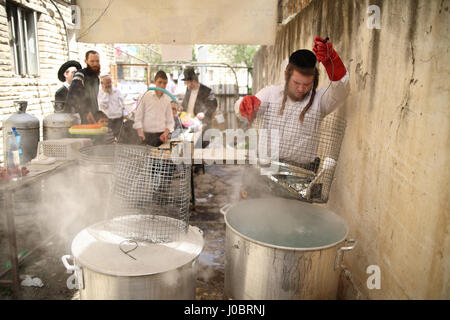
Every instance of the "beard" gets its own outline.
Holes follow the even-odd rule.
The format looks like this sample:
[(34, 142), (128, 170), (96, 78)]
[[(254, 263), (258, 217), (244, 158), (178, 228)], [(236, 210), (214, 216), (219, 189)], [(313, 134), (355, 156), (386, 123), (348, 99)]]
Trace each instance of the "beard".
[(93, 76), (98, 77), (100, 74), (100, 67), (99, 65), (98, 69), (94, 69), (92, 68), (88, 65), (87, 64), (86, 71), (89, 76)]

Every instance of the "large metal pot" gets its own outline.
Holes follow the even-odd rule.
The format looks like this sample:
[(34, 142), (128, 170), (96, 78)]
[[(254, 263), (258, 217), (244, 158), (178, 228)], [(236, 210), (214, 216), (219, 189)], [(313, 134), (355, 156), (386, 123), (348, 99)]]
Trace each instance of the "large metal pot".
[[(178, 240), (165, 243), (133, 242), (109, 230), (107, 221), (103, 221), (85, 229), (76, 235), (72, 243), (72, 255), (63, 255), (62, 260), (68, 272), (75, 272), (67, 281), (68, 286), (72, 288), (79, 288), (81, 300), (113, 299), (138, 299), (142, 300), (151, 299), (163, 300), (168, 299), (195, 299), (196, 277), (196, 263), (204, 243), (201, 230), (196, 227), (190, 226), (188, 232), (181, 234)], [(68, 259), (74, 259), (74, 265), (70, 264)]]
[(7, 159), (7, 153), (9, 146), (7, 145), (6, 134), (7, 132), (11, 131), (12, 127), (15, 127), (21, 136), (21, 146), (23, 154), (22, 161), (24, 165), (36, 157), (39, 139), (40, 123), (38, 118), (30, 114), (26, 113), (27, 105), (27, 101), (14, 101), (14, 105), (19, 105), (19, 110), (3, 122), (4, 142), (3, 147), (4, 159)]
[[(223, 207), (220, 211), (225, 215), (226, 229), (225, 297), (231, 299), (336, 299), (340, 269), (338, 265), (344, 250), (351, 250), (356, 244), (355, 240), (346, 240), (348, 227), (344, 220), (329, 210), (296, 200), (277, 198), (265, 198), (242, 201), (236, 204)], [(344, 246), (348, 241), (353, 244)]]
[(43, 140), (59, 139), (68, 138), (72, 138), (69, 132), (69, 128), (73, 125), (78, 124), (78, 119), (75, 114), (67, 113), (56, 113), (46, 116), (43, 120)]

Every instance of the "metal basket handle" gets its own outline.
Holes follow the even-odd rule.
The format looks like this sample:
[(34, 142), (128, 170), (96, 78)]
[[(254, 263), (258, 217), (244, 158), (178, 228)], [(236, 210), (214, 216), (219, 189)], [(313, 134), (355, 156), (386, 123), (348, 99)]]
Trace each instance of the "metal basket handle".
[(228, 212), (232, 205), (233, 204), (230, 203), (226, 204), (219, 210), (221, 214), (225, 216)]

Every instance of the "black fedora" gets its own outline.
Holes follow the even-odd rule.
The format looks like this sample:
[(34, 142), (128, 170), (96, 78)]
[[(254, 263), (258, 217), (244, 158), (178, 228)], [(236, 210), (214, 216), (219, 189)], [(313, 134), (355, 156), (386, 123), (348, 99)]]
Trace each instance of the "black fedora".
[(67, 69), (71, 67), (76, 67), (78, 71), (79, 70), (83, 68), (82, 67), (80, 63), (76, 61), (72, 60), (70, 60), (61, 65), (61, 66), (58, 71), (58, 78), (61, 82), (65, 82), (65, 78), (64, 74)]
[(195, 72), (194, 68), (186, 68), (184, 71), (184, 78), (182, 79), (183, 81), (196, 80), (198, 81), (198, 76)]

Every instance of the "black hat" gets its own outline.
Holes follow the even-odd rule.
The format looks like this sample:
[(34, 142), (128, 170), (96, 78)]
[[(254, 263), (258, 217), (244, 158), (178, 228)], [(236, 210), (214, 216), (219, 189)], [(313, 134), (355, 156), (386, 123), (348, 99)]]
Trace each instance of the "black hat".
[(194, 70), (194, 68), (186, 68), (184, 71), (184, 78), (181, 80), (185, 81), (192, 80), (197, 80), (198, 82), (198, 77)]
[(302, 49), (294, 52), (290, 55), (289, 62), (300, 68), (314, 68), (316, 64), (316, 60), (317, 60), (315, 55), (312, 51), (304, 49)]
[(82, 69), (82, 68), (79, 62), (72, 60), (70, 60), (61, 65), (61, 66), (58, 71), (58, 78), (61, 82), (65, 82), (65, 78), (64, 74), (67, 69), (71, 67), (76, 67), (78, 71), (79, 70)]

